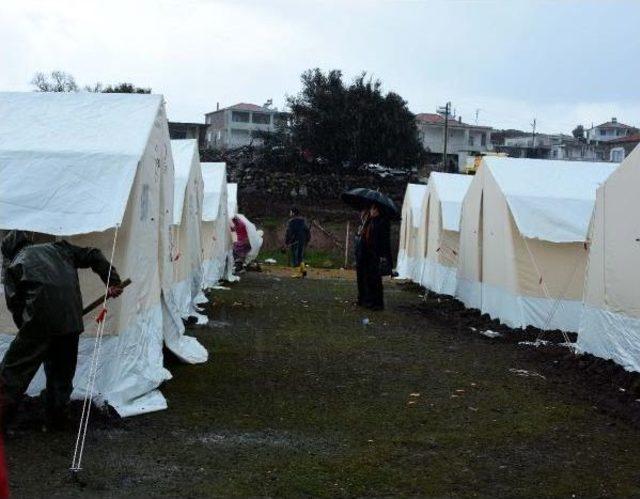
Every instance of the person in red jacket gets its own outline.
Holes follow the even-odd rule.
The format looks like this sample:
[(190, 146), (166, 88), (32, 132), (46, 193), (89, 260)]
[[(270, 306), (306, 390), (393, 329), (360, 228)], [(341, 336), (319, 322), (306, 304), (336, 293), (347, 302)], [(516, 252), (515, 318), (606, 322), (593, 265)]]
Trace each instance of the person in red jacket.
[(248, 234), (248, 230), (246, 225), (240, 217), (236, 215), (232, 219), (231, 231), (235, 233), (236, 239), (233, 245), (233, 253), (236, 272), (240, 271), (244, 266), (246, 258), (251, 250), (251, 246)]

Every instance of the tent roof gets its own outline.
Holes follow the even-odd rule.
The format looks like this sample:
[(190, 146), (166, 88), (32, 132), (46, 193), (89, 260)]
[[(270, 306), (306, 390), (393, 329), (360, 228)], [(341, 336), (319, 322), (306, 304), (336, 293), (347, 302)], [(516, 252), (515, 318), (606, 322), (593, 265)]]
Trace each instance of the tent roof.
[(180, 139), (176, 140), (171, 140), (171, 147), (173, 156), (175, 177), (174, 188), (174, 198), (173, 223), (177, 225), (181, 223), (187, 185), (190, 177), (191, 169), (194, 165), (194, 159), (198, 153), (198, 144), (196, 139)]
[(218, 216), (220, 204), (226, 176), (226, 163), (222, 162), (205, 162), (201, 164), (204, 187), (203, 212), (202, 217), (203, 221), (215, 221)]
[(31, 93), (0, 93), (0, 229), (23, 229), (58, 235), (70, 235), (106, 230), (122, 222), (138, 163), (144, 152), (163, 100), (161, 95), (81, 93)]
[(235, 216), (238, 212), (238, 203), (237, 199), (238, 185), (237, 183), (227, 183), (227, 191), (228, 195), (227, 199), (228, 207), (228, 213), (230, 217)]
[(459, 174), (432, 172), (430, 176), (430, 183), (437, 192), (441, 205), (441, 210), (444, 230), (460, 232), (460, 220), (463, 200), (473, 179), (474, 176)]
[(517, 226), (523, 237), (561, 243), (566, 242), (582, 242), (586, 240), (595, 201), (597, 187), (605, 181), (618, 165), (610, 163), (602, 163), (525, 159), (495, 157), (485, 156), (483, 161), (490, 171), (504, 194)]

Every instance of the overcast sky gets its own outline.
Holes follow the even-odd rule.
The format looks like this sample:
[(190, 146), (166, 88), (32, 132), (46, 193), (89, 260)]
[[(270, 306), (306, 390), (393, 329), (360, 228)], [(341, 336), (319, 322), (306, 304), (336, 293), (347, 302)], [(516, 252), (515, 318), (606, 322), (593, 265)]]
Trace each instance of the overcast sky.
[(203, 121), (204, 112), (239, 102), (262, 104), (271, 97), (282, 108), (285, 95), (299, 91), (299, 74), (307, 68), (341, 69), (348, 79), (365, 70), (381, 80), (385, 89), (396, 91), (406, 99), (412, 112), (432, 112), (449, 99), (462, 120), (473, 123), (479, 108), (479, 123), (499, 128), (514, 127), (529, 130), (532, 119), (536, 116), (539, 132), (569, 132), (578, 122), (587, 126), (617, 117), (620, 121), (640, 126), (640, 1), (518, 1), (435, 1), (189, 0), (0, 0), (0, 90), (28, 90), (35, 71), (66, 70), (81, 84), (129, 81), (166, 96), (169, 119), (177, 121)]

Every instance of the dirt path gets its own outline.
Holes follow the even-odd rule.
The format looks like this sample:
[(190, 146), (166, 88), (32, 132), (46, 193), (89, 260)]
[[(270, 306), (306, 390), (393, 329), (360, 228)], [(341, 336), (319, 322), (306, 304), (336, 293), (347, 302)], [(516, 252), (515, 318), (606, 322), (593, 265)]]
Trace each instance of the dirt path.
[(414, 495), (551, 496), (614, 496), (640, 494), (640, 430), (595, 408), (586, 386), (566, 382), (560, 373), (544, 369), (524, 348), (462, 333), (411, 310), (410, 305), (418, 302), (417, 294), (395, 285), (387, 286), (388, 307), (386, 312), (366, 314), (351, 305), (354, 283), (340, 271), (322, 274), (326, 279), (291, 280), (285, 272), (249, 274), (231, 290), (216, 292), (212, 326), (192, 331), (211, 351), (210, 363), (200, 366), (170, 365), (174, 378), (162, 388), (171, 406), (168, 411), (130, 419), (117, 424), (94, 425), (88, 439), (82, 488), (68, 481), (65, 472), (71, 457), (74, 435), (45, 435), (30, 431), (19, 433), (8, 445), (12, 487), (16, 497), (159, 495), (197, 497), (215, 495)]

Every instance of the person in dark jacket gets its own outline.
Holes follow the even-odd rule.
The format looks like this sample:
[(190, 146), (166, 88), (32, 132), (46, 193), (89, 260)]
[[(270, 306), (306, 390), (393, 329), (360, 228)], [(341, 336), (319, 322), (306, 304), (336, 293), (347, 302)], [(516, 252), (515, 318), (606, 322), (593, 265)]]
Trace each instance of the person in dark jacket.
[(377, 205), (373, 204), (370, 208), (361, 214), (361, 225), (357, 232), (355, 249), (356, 253), (356, 265), (358, 289), (358, 305), (373, 310), (384, 310), (384, 304), (382, 277), (391, 274), (392, 260), (390, 241), (390, 223), (388, 218), (382, 214)]
[(20, 231), (11, 231), (2, 239), (1, 248), (3, 259), (3, 281), (7, 306), (19, 330), (0, 364), (1, 405), (5, 428), (14, 416), (20, 401), (41, 364), (43, 364), (47, 380), (43, 397), (48, 426), (54, 429), (65, 425), (66, 409), (72, 391), (78, 351), (79, 336), (83, 331), (83, 307), (77, 268), (90, 268), (106, 283), (109, 278), (109, 298), (121, 295), (120, 277), (99, 249), (79, 247), (64, 241), (33, 245), (27, 233)]
[(298, 277), (302, 277), (306, 276), (306, 270), (304, 262), (304, 251), (306, 246), (310, 240), (310, 230), (306, 220), (300, 214), (299, 210), (293, 206), (290, 211), (290, 218), (288, 222), (285, 238), (285, 245), (290, 248), (291, 262), (292, 267), (298, 268), (300, 273)]

